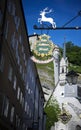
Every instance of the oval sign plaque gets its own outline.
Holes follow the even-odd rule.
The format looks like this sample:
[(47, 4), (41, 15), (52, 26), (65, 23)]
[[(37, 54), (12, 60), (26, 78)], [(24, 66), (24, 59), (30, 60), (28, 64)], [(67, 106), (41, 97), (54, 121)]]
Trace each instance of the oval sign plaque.
[(33, 49), (33, 56), (30, 58), (35, 62), (40, 63), (44, 63), (42, 64), (47, 63), (48, 63), (52, 61), (53, 59), (52, 54), (54, 47), (54, 46), (53, 42), (49, 40), (50, 37), (48, 35), (44, 34), (40, 36), (39, 37), (39, 38), (36, 42)]

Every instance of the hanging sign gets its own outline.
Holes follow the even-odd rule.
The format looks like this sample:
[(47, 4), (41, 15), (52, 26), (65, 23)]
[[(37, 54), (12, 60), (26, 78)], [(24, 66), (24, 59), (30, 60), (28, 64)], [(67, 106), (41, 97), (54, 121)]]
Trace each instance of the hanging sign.
[(49, 10), (47, 6), (46, 8), (41, 11), (40, 10), (40, 14), (41, 18), (38, 18), (38, 21), (41, 25), (43, 21), (44, 22), (47, 22), (51, 24), (53, 28), (56, 28), (56, 24), (53, 18), (49, 17), (46, 17), (46, 14), (48, 14), (52, 12), (52, 9)]
[(44, 34), (40, 36), (39, 37), (39, 38), (34, 45), (33, 51), (31, 52), (33, 52), (33, 56), (31, 58), (34, 62), (38, 63), (42, 63), (42, 64), (51, 62), (53, 59), (52, 54), (54, 47), (54, 46), (53, 42), (49, 40), (50, 37), (48, 35)]

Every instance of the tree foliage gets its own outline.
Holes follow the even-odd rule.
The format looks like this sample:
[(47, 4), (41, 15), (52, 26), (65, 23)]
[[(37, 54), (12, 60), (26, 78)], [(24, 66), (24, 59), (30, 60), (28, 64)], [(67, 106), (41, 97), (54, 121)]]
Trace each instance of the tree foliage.
[(57, 101), (56, 100), (56, 99), (51, 98), (48, 102), (45, 108), (45, 112), (47, 116), (46, 119), (46, 130), (50, 130), (51, 126), (54, 126), (54, 123), (58, 121), (58, 116), (60, 112), (60, 109)]
[[(74, 45), (71, 41), (70, 41), (66, 43), (66, 55), (68, 58), (69, 64), (68, 68), (69, 66), (69, 70), (74, 70), (78, 73), (81, 73), (81, 47), (79, 46)], [(61, 58), (63, 55), (63, 50), (61, 50), (60, 52)], [(62, 48), (61, 47), (61, 49), (62, 49)]]
[(75, 65), (77, 65), (81, 66), (81, 47), (77, 46), (76, 46), (71, 42), (67, 42), (66, 45), (66, 54), (69, 60), (69, 62)]

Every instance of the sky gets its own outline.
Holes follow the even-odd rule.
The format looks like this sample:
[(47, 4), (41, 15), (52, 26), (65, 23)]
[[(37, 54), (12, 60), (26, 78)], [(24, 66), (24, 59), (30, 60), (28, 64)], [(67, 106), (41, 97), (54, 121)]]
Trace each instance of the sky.
[[(39, 27), (41, 26), (39, 22), (38, 24), (38, 18), (41, 18), (40, 13), (44, 8), (48, 7), (48, 9), (52, 9), (52, 12), (48, 14), (46, 14), (46, 17), (52, 17), (56, 24), (56, 27), (61, 27), (70, 20), (76, 16), (81, 9), (81, 0), (22, 0), (24, 12), (26, 23), (27, 27), (28, 35), (33, 35), (35, 33), (40, 35), (43, 34), (48, 34), (50, 36), (50, 40), (52, 40), (54, 44), (58, 45), (62, 47), (64, 42), (66, 42), (71, 41), (73, 44), (81, 47), (81, 30), (48, 30), (50, 31), (44, 30), (37, 30), (32, 27), (35, 25), (37, 25)], [(81, 16), (79, 16), (70, 23), (65, 27), (74, 27), (78, 26), (81, 27)], [(47, 25), (50, 23), (46, 23)]]

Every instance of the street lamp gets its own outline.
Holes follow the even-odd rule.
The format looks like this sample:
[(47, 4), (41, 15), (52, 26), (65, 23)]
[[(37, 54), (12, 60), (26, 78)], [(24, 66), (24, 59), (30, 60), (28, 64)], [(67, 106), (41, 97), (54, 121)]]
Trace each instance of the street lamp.
[(76, 84), (77, 82), (78, 77), (79, 75), (74, 71), (73, 70), (69, 71), (66, 75), (66, 78), (69, 84)]

